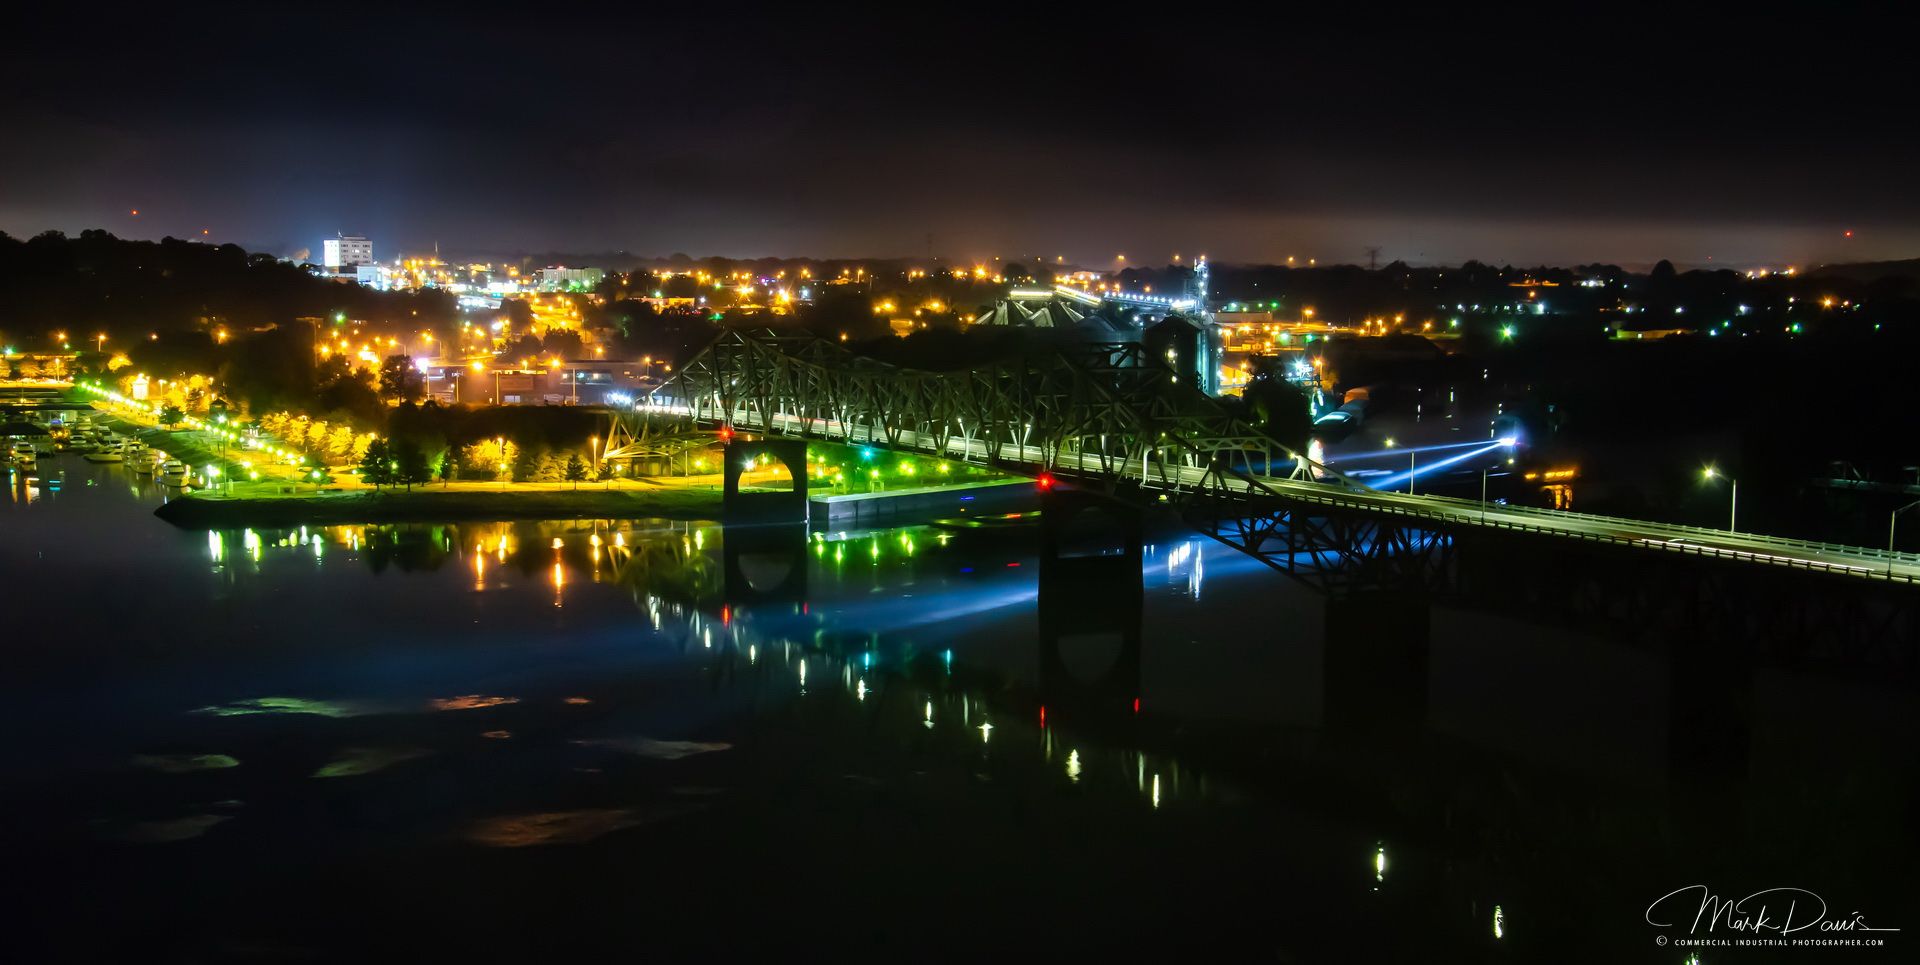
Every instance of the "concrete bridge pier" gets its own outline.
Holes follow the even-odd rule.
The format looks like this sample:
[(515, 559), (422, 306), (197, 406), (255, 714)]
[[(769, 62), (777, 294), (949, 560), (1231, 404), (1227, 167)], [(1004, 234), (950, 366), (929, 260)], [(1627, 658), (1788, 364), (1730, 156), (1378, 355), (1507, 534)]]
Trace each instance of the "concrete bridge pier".
[[(806, 523), (808, 510), (806, 442), (797, 440), (763, 439), (749, 442), (734, 439), (724, 446), (723, 522), (729, 525), (768, 523)], [(751, 462), (756, 462), (763, 457), (783, 464), (791, 476), (791, 490), (779, 491), (747, 492), (741, 489), (741, 477)]]
[(759, 604), (804, 602), (807, 594), (809, 561), (808, 530), (804, 524), (764, 525), (730, 525), (722, 531), (723, 599), (733, 606), (749, 606)]
[(1065, 582), (1042, 586), (1038, 607), (1039, 693), (1043, 705), (1054, 710), (1109, 716), (1138, 713), (1141, 697), (1142, 595), (1115, 593), (1097, 583), (1076, 586)]
[(1051, 710), (1109, 715), (1137, 713), (1141, 694), (1143, 523), (1141, 511), (1104, 495), (1068, 489), (1043, 492), (1038, 607), (1040, 696)]
[(1144, 558), (1144, 518), (1141, 509), (1099, 493), (1055, 487), (1044, 491), (1039, 502), (1041, 510), (1039, 576), (1043, 598), (1050, 583), (1071, 589), (1099, 587), (1106, 593), (1141, 595)]
[(1429, 706), (1430, 606), (1427, 594), (1411, 590), (1367, 590), (1329, 596), (1325, 604), (1323, 672), (1324, 727), (1331, 737), (1397, 741), (1414, 737), (1426, 724)]

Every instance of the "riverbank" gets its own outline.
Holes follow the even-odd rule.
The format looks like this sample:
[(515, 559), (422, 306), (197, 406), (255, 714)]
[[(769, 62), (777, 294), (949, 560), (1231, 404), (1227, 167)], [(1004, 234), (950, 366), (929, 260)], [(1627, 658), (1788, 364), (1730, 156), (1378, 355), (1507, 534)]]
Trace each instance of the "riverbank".
[(445, 490), (429, 487), (408, 490), (322, 492), (276, 495), (250, 494), (229, 496), (209, 491), (176, 497), (155, 510), (155, 516), (184, 528), (218, 528), (419, 521), (584, 518), (632, 518), (719, 519), (722, 495), (716, 490), (683, 488), (557, 489), (534, 491), (482, 491), (468, 488)]

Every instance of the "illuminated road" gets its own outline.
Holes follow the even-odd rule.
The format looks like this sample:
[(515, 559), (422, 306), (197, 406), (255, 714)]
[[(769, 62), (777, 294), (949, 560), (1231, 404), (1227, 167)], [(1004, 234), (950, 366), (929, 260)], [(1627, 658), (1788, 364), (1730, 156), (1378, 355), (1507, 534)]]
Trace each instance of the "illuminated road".
[[(1441, 496), (1415, 495), (1285, 477), (1249, 476), (1228, 478), (1227, 488), (1248, 493), (1251, 501), (1275, 499), (1369, 513), (1419, 518), (1455, 529), (1486, 528), (1613, 544), (1651, 551), (1686, 554), (1872, 579), (1920, 583), (1920, 555), (1638, 520), (1496, 504)], [(1191, 491), (1208, 484), (1208, 471), (1202, 467), (1153, 464), (1144, 469), (1138, 460), (1123, 462), (1089, 454), (1049, 452), (1039, 447), (1006, 444), (1000, 446), (997, 465), (1026, 469), (1032, 475), (1046, 470), (1067, 477), (1110, 477), (1121, 473), (1144, 482), (1147, 489)], [(774, 416), (774, 426), (758, 425), (757, 417), (741, 409), (733, 421), (734, 427), (798, 436), (804, 425), (811, 435), (848, 436), (856, 444), (869, 433), (865, 425), (841, 426), (829, 420)], [(893, 447), (982, 463), (989, 457), (984, 441), (949, 439), (943, 449), (932, 436), (904, 430)], [(686, 412), (678, 407), (661, 405), (660, 410)]]

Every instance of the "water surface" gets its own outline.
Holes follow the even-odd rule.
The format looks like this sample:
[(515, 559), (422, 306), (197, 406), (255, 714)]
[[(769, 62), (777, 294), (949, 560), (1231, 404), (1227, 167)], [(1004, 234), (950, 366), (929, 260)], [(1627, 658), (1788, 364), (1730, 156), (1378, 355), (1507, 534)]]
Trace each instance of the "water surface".
[(1908, 690), (1881, 680), (1756, 668), (1678, 684), (1668, 653), (1511, 615), (1435, 610), (1425, 671), (1329, 669), (1323, 600), (1252, 560), (1177, 529), (1152, 537), (1137, 611), (1118, 590), (1042, 602), (1030, 536), (957, 534), (925, 526), (790, 538), (702, 523), (626, 520), (179, 531), (150, 516), (163, 493), (125, 469), (52, 456), (0, 506), (0, 572), (8, 620), (4, 705), (6, 904), (27, 960), (281, 961), (377, 957), (731, 957), (751, 950), (824, 958), (1178, 954), (1278, 960), (1682, 960), (1643, 921), (1648, 903), (1676, 887), (1706, 882), (1730, 895), (1791, 883), (1897, 927), (1911, 908), (1916, 720)]

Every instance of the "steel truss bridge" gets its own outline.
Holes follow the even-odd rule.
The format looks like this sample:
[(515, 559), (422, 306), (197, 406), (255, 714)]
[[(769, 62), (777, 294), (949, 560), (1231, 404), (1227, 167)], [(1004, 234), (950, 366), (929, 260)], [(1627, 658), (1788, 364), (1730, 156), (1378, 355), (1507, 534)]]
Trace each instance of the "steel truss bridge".
[(1818, 574), (1857, 585), (1920, 583), (1920, 556), (1651, 522), (1373, 490), (1280, 444), (1191, 386), (1134, 343), (1066, 343), (958, 372), (907, 370), (853, 354), (834, 342), (804, 334), (728, 331), (690, 361), (663, 390), (666, 411), (705, 425), (725, 425), (770, 435), (866, 445), (982, 464), (1099, 491), (1132, 505), (1162, 504), (1177, 510), (1200, 531), (1324, 592), (1336, 593), (1383, 588), (1443, 589), (1454, 578), (1456, 549), (1463, 537), (1540, 537), (1675, 561), (1714, 562), (1777, 573)]

